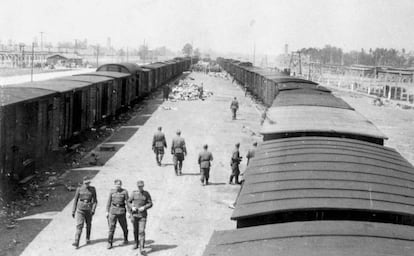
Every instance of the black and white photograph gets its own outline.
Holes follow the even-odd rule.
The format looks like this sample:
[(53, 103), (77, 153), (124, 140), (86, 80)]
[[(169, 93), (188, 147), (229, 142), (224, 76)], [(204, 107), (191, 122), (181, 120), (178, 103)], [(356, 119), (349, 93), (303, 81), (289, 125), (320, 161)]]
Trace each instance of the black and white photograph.
[(414, 256), (414, 0), (123, 0), (0, 0), (0, 256), (116, 256), (120, 255), (181, 256)]

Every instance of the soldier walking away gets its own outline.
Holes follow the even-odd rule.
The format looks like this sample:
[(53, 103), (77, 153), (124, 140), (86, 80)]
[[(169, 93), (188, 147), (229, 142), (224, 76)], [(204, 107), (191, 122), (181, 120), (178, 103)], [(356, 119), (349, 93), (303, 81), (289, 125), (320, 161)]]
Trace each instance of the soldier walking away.
[(239, 107), (239, 104), (236, 97), (235, 96), (231, 103), (230, 108), (232, 112), (232, 117), (234, 121), (236, 118), (236, 113)]
[(162, 127), (158, 127), (158, 131), (155, 133), (153, 137), (152, 148), (154, 152), (156, 157), (156, 161), (159, 166), (161, 166), (161, 164), (164, 154), (164, 148), (167, 148), (167, 145), (164, 133), (162, 131)]
[(262, 126), (267, 117), (268, 108), (266, 108), (263, 112), (261, 116), (261, 121), (260, 123)]
[(229, 184), (232, 184), (233, 178), (235, 179), (235, 184), (240, 184), (239, 181), (239, 176), (240, 172), (239, 165), (242, 159), (239, 152), (240, 143), (238, 143), (235, 145), (235, 149), (233, 151), (231, 159), (231, 166), (232, 172), (229, 179)]
[(115, 188), (111, 190), (109, 196), (106, 208), (107, 210), (106, 214), (108, 221), (109, 229), (108, 240), (108, 244), (107, 249), (111, 249), (113, 244), (113, 238), (117, 221), (118, 221), (123, 231), (124, 236), (124, 240), (123, 245), (128, 244), (128, 232), (126, 216), (126, 211), (130, 212), (129, 206), (127, 202), (128, 202), (128, 194), (127, 190), (122, 188), (122, 181), (117, 178), (114, 182)]
[(79, 242), (81, 235), (84, 223), (86, 223), (86, 244), (90, 244), (91, 225), (92, 221), (92, 216), (94, 215), (97, 204), (97, 200), (96, 191), (95, 187), (89, 185), (91, 181), (89, 177), (83, 177), (83, 184), (76, 190), (73, 207), (72, 213), (72, 217), (75, 218), (75, 211), (76, 213), (76, 228), (75, 241), (72, 245), (77, 249), (79, 248)]
[(181, 137), (181, 131), (177, 130), (176, 134), (178, 135), (172, 140), (171, 153), (173, 156), (174, 167), (176, 175), (178, 176), (182, 174), (182, 167), (184, 159), (184, 156), (188, 155), (187, 154), (187, 152), (184, 138)]
[(249, 165), (250, 159), (254, 157), (255, 155), (255, 153), (257, 149), (257, 144), (258, 146), (257, 142), (254, 142), (253, 145), (253, 147), (249, 149), (246, 156), (247, 160), (247, 166)]
[(163, 98), (164, 102), (166, 99), (168, 102), (169, 96), (170, 90), (171, 90), (168, 84), (166, 84), (165, 86), (164, 84), (163, 91)]
[(213, 161), (213, 157), (211, 152), (208, 151), (208, 146), (207, 144), (203, 146), (204, 151), (200, 152), (198, 159), (198, 164), (200, 165), (201, 183), (204, 187), (204, 185), (208, 185), (209, 176), (211, 164), (211, 161)]
[(133, 249), (139, 248), (141, 254), (143, 254), (143, 251), (145, 243), (145, 230), (147, 218), (147, 210), (153, 206), (151, 197), (149, 193), (144, 190), (144, 182), (140, 180), (137, 183), (138, 190), (134, 190), (131, 194), (128, 201), (130, 205), (131, 213), (130, 217), (133, 225), (135, 245)]

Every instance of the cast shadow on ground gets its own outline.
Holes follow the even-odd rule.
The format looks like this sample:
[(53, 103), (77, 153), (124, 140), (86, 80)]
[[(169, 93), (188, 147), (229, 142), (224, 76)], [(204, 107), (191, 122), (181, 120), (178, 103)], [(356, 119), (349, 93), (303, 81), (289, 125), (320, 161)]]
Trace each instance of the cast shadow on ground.
[[(91, 240), (90, 244), (81, 244), (78, 249), (100, 243), (104, 243), (106, 245), (101, 245), (106, 247), (106, 246), (108, 242), (108, 238), (103, 238), (99, 239), (91, 239)], [(118, 241), (123, 241), (123, 238), (114, 238), (113, 240), (113, 244), (114, 243)], [(121, 246), (126, 246), (128, 245), (123, 245), (119, 244), (121, 245), (114, 245), (113, 248)]]
[(151, 244), (150, 246), (146, 246), (146, 248), (150, 248), (150, 250), (145, 253), (147, 254), (151, 254), (151, 253), (160, 251), (172, 249), (177, 247), (177, 245), (173, 245), (159, 244)]
[(225, 182), (221, 182), (213, 183), (215, 182), (210, 182), (209, 181), (208, 186), (212, 185), (213, 186), (226, 185), (226, 183)]
[(182, 176), (199, 176), (200, 175), (199, 171), (198, 173), (184, 173), (183, 171)]

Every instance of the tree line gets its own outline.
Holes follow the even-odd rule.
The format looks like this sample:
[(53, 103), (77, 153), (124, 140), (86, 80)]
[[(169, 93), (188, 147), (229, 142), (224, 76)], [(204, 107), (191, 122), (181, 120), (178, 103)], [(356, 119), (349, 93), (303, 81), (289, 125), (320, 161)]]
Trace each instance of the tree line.
[(356, 64), (374, 66), (389, 66), (403, 68), (412, 67), (414, 63), (414, 56), (407, 54), (405, 49), (398, 50), (391, 48), (376, 48), (367, 50), (363, 48), (359, 51), (355, 51), (345, 52), (340, 48), (331, 45), (327, 45), (323, 48), (304, 48), (300, 50), (300, 54), (309, 56), (311, 62), (334, 65), (343, 65), (348, 66)]

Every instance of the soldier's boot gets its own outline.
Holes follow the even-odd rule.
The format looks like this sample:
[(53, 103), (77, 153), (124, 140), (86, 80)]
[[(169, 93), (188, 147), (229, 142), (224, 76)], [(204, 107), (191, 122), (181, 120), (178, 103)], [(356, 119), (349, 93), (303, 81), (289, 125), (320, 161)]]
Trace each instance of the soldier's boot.
[(108, 237), (108, 240), (107, 249), (112, 249), (113, 245), (112, 246), (113, 240), (113, 232), (112, 234), (110, 233)]
[(91, 228), (87, 228), (86, 231), (86, 244), (90, 244), (92, 242), (90, 240)]
[(77, 229), (75, 236), (75, 241), (72, 245), (77, 249), (79, 248), (79, 242), (81, 234), (81, 232), (82, 230)]
[(139, 250), (141, 255), (144, 255), (144, 251), (145, 239), (141, 239), (139, 242)]
[(123, 245), (127, 245), (129, 243), (128, 240), (128, 232), (124, 233), (124, 238)]
[(79, 249), (79, 240), (75, 240), (75, 242), (71, 244), (75, 247), (75, 249)]

